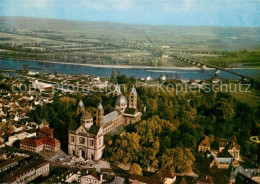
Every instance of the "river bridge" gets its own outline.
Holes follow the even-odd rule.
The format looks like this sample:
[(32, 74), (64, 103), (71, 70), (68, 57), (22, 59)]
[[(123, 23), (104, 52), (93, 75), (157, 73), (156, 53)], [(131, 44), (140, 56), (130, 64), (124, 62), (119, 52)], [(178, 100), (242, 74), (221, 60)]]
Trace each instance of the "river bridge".
[(221, 70), (232, 74), (238, 76), (242, 78), (242, 80), (249, 80), (253, 82), (257, 80), (253, 78), (243, 74), (233, 71), (232, 70), (217, 66), (203, 62), (197, 60), (185, 58), (185, 57), (177, 55), (173, 55), (171, 56), (178, 59), (178, 60), (186, 62), (190, 64), (198, 67), (202, 69), (203, 70), (207, 68), (212, 68), (216, 69), (215, 73), (217, 74), (220, 73)]

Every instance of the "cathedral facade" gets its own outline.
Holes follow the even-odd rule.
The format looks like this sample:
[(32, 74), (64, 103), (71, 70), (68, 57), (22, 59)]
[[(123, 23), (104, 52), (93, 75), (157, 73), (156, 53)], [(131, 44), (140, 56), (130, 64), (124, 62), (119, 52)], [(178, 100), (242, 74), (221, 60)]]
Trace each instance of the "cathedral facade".
[(78, 114), (82, 114), (81, 121), (81, 125), (75, 130), (69, 130), (68, 141), (68, 154), (73, 155), (77, 157), (81, 157), (85, 159), (90, 159), (96, 161), (102, 157), (103, 151), (105, 147), (104, 136), (110, 132), (116, 130), (119, 126), (123, 125), (124, 126), (135, 123), (141, 120), (142, 113), (137, 110), (137, 93), (135, 87), (133, 87), (129, 95), (128, 102), (126, 97), (121, 94), (120, 89), (116, 92), (118, 96), (116, 101), (116, 105), (115, 110), (105, 115), (103, 107), (101, 103), (98, 106), (96, 112), (96, 118), (94, 123), (92, 115), (86, 111), (84, 105), (82, 101), (79, 102), (77, 112)]

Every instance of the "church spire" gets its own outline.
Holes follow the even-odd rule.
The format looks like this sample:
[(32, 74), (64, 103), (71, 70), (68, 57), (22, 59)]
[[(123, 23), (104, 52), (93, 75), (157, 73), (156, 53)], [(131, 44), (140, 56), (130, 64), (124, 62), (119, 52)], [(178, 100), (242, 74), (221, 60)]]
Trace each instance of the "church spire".
[(129, 108), (131, 108), (136, 109), (137, 107), (137, 93), (135, 88), (134, 85), (129, 96)]
[(80, 100), (77, 108), (77, 115), (82, 114), (84, 114), (85, 110), (85, 108), (84, 104), (82, 100)]

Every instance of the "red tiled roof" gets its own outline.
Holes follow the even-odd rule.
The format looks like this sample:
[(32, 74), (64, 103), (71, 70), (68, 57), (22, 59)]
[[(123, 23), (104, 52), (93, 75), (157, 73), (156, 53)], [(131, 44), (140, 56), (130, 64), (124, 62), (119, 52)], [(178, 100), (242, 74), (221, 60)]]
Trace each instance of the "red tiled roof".
[(48, 133), (53, 133), (53, 129), (46, 127), (44, 127), (40, 129), (40, 131)]
[(43, 138), (41, 139), (43, 144), (49, 145), (52, 146), (56, 146), (60, 145), (60, 141), (54, 138), (49, 138), (51, 137), (43, 136), (45, 137), (41, 137)]
[(46, 127), (44, 127), (39, 130), (39, 134), (41, 134), (52, 137), (53, 133), (53, 129)]
[(38, 139), (24, 138), (21, 142), (20, 144), (31, 146), (37, 147), (41, 145), (42, 145), (42, 140), (40, 139), (36, 140)]

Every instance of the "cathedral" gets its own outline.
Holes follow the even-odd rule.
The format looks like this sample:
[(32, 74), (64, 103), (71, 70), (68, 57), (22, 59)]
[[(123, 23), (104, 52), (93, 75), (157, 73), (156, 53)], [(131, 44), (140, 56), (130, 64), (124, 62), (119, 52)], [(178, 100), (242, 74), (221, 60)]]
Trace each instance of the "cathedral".
[(141, 120), (142, 113), (137, 110), (137, 93), (135, 87), (133, 87), (129, 95), (128, 102), (126, 97), (121, 94), (120, 88), (117, 88), (115, 91), (117, 98), (116, 103), (115, 110), (105, 115), (102, 104), (100, 103), (97, 108), (96, 113), (96, 118), (94, 122), (91, 113), (87, 112), (82, 101), (79, 102), (77, 112), (78, 114), (82, 114), (81, 120), (81, 125), (75, 130), (69, 130), (68, 137), (68, 154), (73, 155), (77, 157), (81, 157), (85, 159), (90, 159), (95, 161), (99, 160), (102, 156), (103, 151), (105, 147), (104, 137), (121, 126), (125, 126), (131, 124), (133, 124)]

